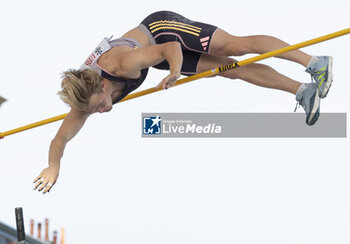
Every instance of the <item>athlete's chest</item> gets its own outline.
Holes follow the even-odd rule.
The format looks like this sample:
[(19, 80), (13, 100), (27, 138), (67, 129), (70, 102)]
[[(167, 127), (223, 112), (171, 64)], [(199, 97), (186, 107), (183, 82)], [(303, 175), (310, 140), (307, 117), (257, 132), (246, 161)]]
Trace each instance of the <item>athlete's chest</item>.
[(104, 70), (113, 75), (129, 79), (136, 79), (140, 77), (140, 71), (132, 72), (124, 72), (121, 68), (123, 60), (123, 55), (127, 53), (127, 52), (131, 52), (135, 50), (134, 48), (127, 46), (118, 46), (112, 48), (108, 51), (106, 53), (102, 54), (98, 61), (98, 65)]

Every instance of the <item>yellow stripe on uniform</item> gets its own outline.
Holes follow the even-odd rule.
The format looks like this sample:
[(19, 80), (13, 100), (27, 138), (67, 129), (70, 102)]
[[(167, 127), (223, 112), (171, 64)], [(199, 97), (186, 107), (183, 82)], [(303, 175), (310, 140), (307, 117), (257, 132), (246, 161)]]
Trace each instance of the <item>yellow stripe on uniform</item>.
[(174, 27), (160, 27), (151, 31), (153, 33), (159, 30), (164, 29), (170, 29), (177, 30), (191, 34), (197, 36), (199, 36), (199, 34), (194, 32), (178, 28)]
[(160, 26), (164, 26), (162, 27), (169, 26), (178, 27), (184, 29), (188, 29), (188, 30), (196, 32), (201, 33), (201, 30), (195, 29), (190, 27), (184, 26), (180, 24), (155, 24), (157, 25), (152, 25), (154, 26), (150, 27), (150, 31), (151, 30)]
[(158, 21), (154, 22), (148, 25), (151, 27), (152, 25), (159, 24), (180, 24), (186, 26), (188, 26), (195, 29), (202, 30), (202, 28), (191, 25), (185, 23), (173, 21)]

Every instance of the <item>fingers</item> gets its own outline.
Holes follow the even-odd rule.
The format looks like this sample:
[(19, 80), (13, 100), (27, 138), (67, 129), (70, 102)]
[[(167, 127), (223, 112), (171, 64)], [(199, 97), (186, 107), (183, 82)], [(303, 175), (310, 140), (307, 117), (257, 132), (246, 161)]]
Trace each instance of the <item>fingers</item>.
[(52, 183), (47, 183), (47, 184), (44, 191), (43, 190), (43, 194), (45, 194), (50, 191), (53, 185)]
[(159, 83), (156, 87), (156, 89), (160, 89), (159, 88), (163, 89), (167, 89), (173, 86), (176, 82), (176, 80), (174, 81), (163, 80), (163, 81)]
[(175, 85), (175, 84), (177, 80), (180, 76), (180, 74), (171, 74), (169, 75), (160, 82), (155, 88), (158, 89), (167, 89)]
[(44, 177), (43, 179), (40, 175), (39, 177), (35, 179), (34, 183), (36, 183), (34, 187), (34, 189), (35, 191), (38, 187), (39, 186), (44, 182)]
[(49, 182), (43, 179), (42, 183), (38, 190), (40, 193), (47, 185), (48, 183)]
[(40, 175), (36, 178), (34, 178), (36, 179), (32, 182), (35, 183), (40, 179), (41, 179), (42, 176)]
[(40, 176), (38, 177), (34, 180), (34, 183), (37, 182), (34, 187), (34, 191), (35, 190), (39, 187), (38, 191), (40, 192), (44, 189), (43, 194), (45, 194), (50, 191), (53, 185), (53, 183), (51, 183), (47, 180), (46, 180)]
[(173, 82), (169, 82), (165, 85), (165, 89), (167, 89), (175, 85), (176, 81), (171, 81)]
[(177, 80), (180, 76), (181, 75), (171, 74), (167, 80), (165, 84), (165, 89), (167, 89), (175, 85)]

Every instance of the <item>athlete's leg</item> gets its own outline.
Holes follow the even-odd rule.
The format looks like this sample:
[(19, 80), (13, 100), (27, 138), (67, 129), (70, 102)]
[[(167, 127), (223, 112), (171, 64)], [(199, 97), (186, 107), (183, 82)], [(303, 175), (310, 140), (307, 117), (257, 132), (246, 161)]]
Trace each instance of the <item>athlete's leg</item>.
[[(253, 63), (248, 65), (247, 65), (231, 70), (220, 73), (219, 76), (221, 76), (232, 79), (241, 79), (250, 83), (260, 86), (264, 87), (277, 89), (289, 92), (295, 95), (301, 83), (300, 82), (293, 80), (279, 73), (267, 65)], [(197, 67), (197, 73), (203, 72), (212, 69), (228, 64), (236, 62), (234, 59), (226, 57), (215, 56), (206, 54), (202, 54)]]
[[(222, 56), (239, 56), (250, 53), (256, 53), (261, 54), (288, 46), (288, 44), (281, 40), (277, 38), (270, 36), (262, 35), (246, 36), (242, 37), (234, 36), (219, 28), (214, 34), (211, 41), (209, 53), (213, 55)], [(288, 52), (277, 56), (277, 57), (285, 59), (296, 62), (306, 67), (313, 56), (311, 56), (299, 50)]]

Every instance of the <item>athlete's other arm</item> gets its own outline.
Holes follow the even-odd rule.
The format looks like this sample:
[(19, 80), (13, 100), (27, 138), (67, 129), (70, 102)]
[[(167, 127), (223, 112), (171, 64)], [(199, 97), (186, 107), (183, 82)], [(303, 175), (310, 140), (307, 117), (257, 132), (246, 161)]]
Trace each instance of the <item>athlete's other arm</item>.
[[(177, 42), (170, 42), (162, 44), (147, 46), (126, 53), (119, 57), (121, 61), (119, 71), (121, 75), (126, 77), (135, 75), (135, 73), (141, 70), (155, 65), (161, 62), (165, 59), (168, 61), (170, 68), (170, 74), (162, 80), (162, 82), (156, 87), (167, 88), (173, 85), (180, 76), (183, 58), (180, 44)], [(84, 112), (72, 108), (71, 110), (64, 120), (57, 134), (51, 143), (49, 151), (49, 167), (44, 169), (34, 181), (35, 184), (34, 189), (38, 189), (40, 191), (44, 190), (44, 193), (48, 192), (56, 182), (58, 177), (60, 167), (60, 163), (66, 144), (77, 134), (84, 124), (86, 120), (92, 112)]]
[(43, 191), (44, 194), (48, 192), (56, 182), (59, 174), (60, 165), (60, 161), (63, 155), (66, 144), (78, 133), (91, 113), (80, 111), (72, 108), (64, 120), (54, 139), (51, 142), (49, 150), (49, 166), (42, 171), (35, 179), (33, 183), (36, 183), (33, 190), (35, 190), (39, 187), (39, 191)]
[(181, 75), (181, 70), (183, 58), (180, 42), (166, 42), (168, 43), (152, 45), (136, 49), (136, 50), (125, 53), (121, 58), (122, 62), (120, 68), (124, 72), (126, 76), (136, 70), (138, 71), (158, 64), (165, 59), (169, 64), (170, 70), (170, 74), (163, 79), (156, 87), (159, 88), (166, 89), (174, 85), (176, 81)]

